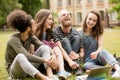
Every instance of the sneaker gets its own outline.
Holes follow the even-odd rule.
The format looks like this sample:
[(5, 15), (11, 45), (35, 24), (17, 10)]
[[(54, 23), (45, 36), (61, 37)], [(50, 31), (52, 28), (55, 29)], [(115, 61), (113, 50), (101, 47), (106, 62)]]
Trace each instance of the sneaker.
[(58, 76), (60, 80), (66, 80), (66, 78), (70, 77), (72, 74), (66, 71), (61, 71), (57, 73), (57, 77)]
[(80, 67), (76, 69), (75, 69), (74, 73), (76, 77), (77, 76), (84, 74), (83, 73), (81, 67)]
[(112, 76), (112, 78), (120, 78), (120, 70), (116, 70)]
[(8, 79), (8, 80), (12, 80), (11, 75)]
[(50, 80), (59, 80), (59, 78), (55, 75), (54, 75), (50, 77), (49, 76)]

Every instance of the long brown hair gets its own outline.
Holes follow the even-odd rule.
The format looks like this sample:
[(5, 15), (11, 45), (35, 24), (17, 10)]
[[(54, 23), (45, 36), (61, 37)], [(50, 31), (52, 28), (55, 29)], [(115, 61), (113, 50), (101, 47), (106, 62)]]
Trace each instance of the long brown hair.
[[(46, 9), (43, 9), (39, 10), (35, 16), (35, 18), (34, 18), (37, 29), (35, 34), (41, 41), (42, 39), (42, 37), (44, 33), (43, 32), (45, 22), (49, 15), (50, 14), (51, 14), (50, 10)], [(52, 31), (52, 27), (54, 26), (51, 26), (51, 29), (47, 29), (46, 33), (47, 35), (47, 40), (50, 40), (51, 36), (50, 35)]]
[(98, 19), (97, 18), (97, 23), (96, 24), (92, 29), (91, 35), (95, 38), (97, 38), (101, 35), (103, 34), (104, 30), (103, 31), (103, 26), (101, 21), (101, 17), (99, 13), (97, 11), (93, 10), (89, 12), (86, 17), (83, 23), (83, 32), (86, 32), (87, 26), (86, 21), (89, 14), (90, 13), (92, 13), (96, 15)]

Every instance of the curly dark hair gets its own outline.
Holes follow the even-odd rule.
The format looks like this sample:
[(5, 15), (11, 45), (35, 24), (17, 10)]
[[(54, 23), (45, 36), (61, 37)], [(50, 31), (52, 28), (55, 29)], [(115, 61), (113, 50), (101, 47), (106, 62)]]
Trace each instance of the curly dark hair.
[(99, 13), (95, 10), (91, 10), (86, 17), (83, 23), (83, 31), (86, 32), (87, 26), (86, 21), (89, 14), (90, 13), (92, 13), (96, 15), (98, 19), (96, 24), (92, 29), (91, 35), (95, 38), (98, 38), (98, 36), (102, 35), (104, 31), (103, 28), (102, 22), (101, 21), (101, 17)]
[(7, 23), (8, 25), (13, 27), (13, 28), (18, 30), (18, 31), (22, 32), (26, 31), (27, 27), (30, 26), (31, 28), (31, 22), (30, 22), (32, 19), (32, 17), (22, 10), (15, 10), (11, 12), (10, 12), (7, 17)]

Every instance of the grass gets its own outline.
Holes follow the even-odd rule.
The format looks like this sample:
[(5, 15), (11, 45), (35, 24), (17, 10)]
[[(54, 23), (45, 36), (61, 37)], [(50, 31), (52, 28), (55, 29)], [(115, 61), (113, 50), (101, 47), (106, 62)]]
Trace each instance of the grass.
[(8, 76), (8, 75), (5, 69), (5, 64), (4, 55), (5, 51), (6, 43), (8, 39), (8, 38), (12, 32), (0, 32), (0, 38), (1, 36), (0, 41), (0, 66), (1, 64), (0, 69), (0, 79), (2, 80), (6, 80)]
[[(104, 49), (108, 50), (111, 54), (116, 53), (118, 57), (119, 55), (120, 57), (120, 27), (117, 27), (113, 29), (105, 29), (105, 31), (103, 37), (103, 43)], [(5, 51), (6, 43), (10, 36), (13, 32), (13, 31), (4, 32), (0, 31), (0, 80), (7, 80), (8, 79), (8, 75), (5, 69), (5, 64), (4, 55)], [(68, 80), (75, 80), (75, 76), (70, 77), (72, 78), (68, 78)], [(32, 79), (24, 79), (27, 80), (34, 80)], [(114, 79), (109, 79), (112, 80), (116, 80)]]
[(104, 34), (103, 37), (103, 43), (104, 49), (108, 50), (110, 53), (116, 53), (119, 57), (120, 55), (120, 28), (115, 29), (117, 28), (113, 29), (106, 29)]

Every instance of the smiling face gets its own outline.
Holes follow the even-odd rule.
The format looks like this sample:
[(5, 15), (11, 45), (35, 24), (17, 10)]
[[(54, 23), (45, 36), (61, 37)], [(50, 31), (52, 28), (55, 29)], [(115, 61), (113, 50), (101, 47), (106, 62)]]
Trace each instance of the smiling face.
[(52, 27), (53, 23), (53, 19), (52, 14), (49, 14), (49, 15), (46, 20), (44, 26), (45, 29), (50, 29)]
[(89, 13), (87, 18), (86, 21), (87, 28), (93, 28), (96, 24), (98, 19), (97, 15), (93, 14), (94, 13)]
[(83, 30), (86, 34), (90, 34), (91, 35), (95, 38), (98, 38), (98, 36), (102, 35), (104, 30), (104, 28), (102, 24), (101, 16), (100, 16), (99, 12), (98, 12), (95, 10), (91, 10), (86, 17), (83, 23)]
[(70, 27), (72, 25), (70, 13), (68, 11), (64, 10), (63, 10), (58, 14), (59, 22), (65, 27)]

